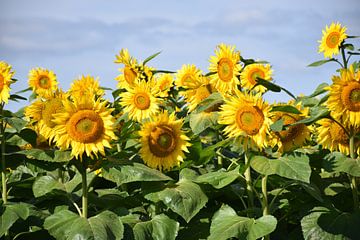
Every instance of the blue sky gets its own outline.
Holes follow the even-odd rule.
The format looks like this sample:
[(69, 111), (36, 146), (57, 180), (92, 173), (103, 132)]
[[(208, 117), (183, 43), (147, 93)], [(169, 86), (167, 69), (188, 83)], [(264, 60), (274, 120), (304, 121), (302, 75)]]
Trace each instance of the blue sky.
[[(12, 85), (13, 92), (27, 88), (27, 74), (32, 67), (43, 67), (53, 70), (57, 75), (60, 85), (64, 90), (68, 89), (72, 80), (83, 74), (99, 77), (102, 86), (115, 88), (119, 65), (113, 63), (116, 55), (121, 48), (128, 48), (132, 55), (141, 60), (158, 51), (163, 52), (148, 64), (156, 68), (176, 71), (184, 64), (194, 64), (206, 72), (209, 64), (209, 57), (214, 54), (215, 46), (220, 43), (236, 45), (243, 57), (270, 61), (273, 67), (275, 83), (287, 88), (295, 94), (310, 94), (318, 84), (331, 81), (331, 76), (338, 66), (332, 63), (326, 66), (315, 68), (306, 67), (309, 63), (324, 58), (317, 51), (322, 29), (333, 21), (338, 21), (347, 26), (349, 35), (360, 35), (360, 0), (322, 0), (318, 1), (310, 0), (295, 1), (275, 0), (229, 0), (220, 1), (206, 0), (184, 0), (180, 1), (168, 0), (153, 1), (79, 0), (46, 1), (34, 0), (0, 0), (0, 59), (9, 62), (15, 70), (19, 82)], [(289, 98), (285, 94), (268, 93), (266, 97), (269, 101), (285, 101)], [(16, 109), (23, 104), (10, 103), (7, 108)], [(360, 40), (352, 40), (356, 45), (360, 47)]]

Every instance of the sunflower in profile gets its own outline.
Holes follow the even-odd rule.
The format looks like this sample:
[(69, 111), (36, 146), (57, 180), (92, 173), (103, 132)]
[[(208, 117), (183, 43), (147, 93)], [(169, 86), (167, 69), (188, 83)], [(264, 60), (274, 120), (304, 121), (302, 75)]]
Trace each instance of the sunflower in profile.
[(98, 153), (105, 155), (104, 147), (111, 148), (110, 141), (117, 138), (114, 133), (114, 127), (115, 120), (111, 113), (113, 109), (107, 108), (107, 102), (100, 99), (95, 100), (89, 96), (73, 102), (67, 99), (63, 102), (64, 108), (62, 112), (53, 115), (54, 119), (53, 121), (56, 125), (54, 131), (54, 141), (61, 150), (65, 150), (71, 148), (71, 155), (78, 159), (82, 159), (84, 152), (89, 158), (97, 157)]
[(239, 64), (240, 58), (240, 52), (235, 50), (235, 46), (226, 45), (224, 44), (220, 44), (215, 51), (216, 56), (211, 56), (210, 61), (209, 71), (215, 73), (211, 77), (212, 84), (216, 87), (219, 92), (226, 95), (233, 92), (237, 89), (237, 85), (240, 83), (238, 77), (239, 73), (241, 69), (241, 65)]
[(172, 167), (177, 166), (184, 160), (184, 151), (188, 152), (187, 147), (191, 145), (188, 138), (181, 129), (183, 124), (181, 119), (177, 120), (174, 113), (170, 114), (166, 111), (161, 113), (143, 124), (139, 132), (141, 145), (141, 148), (139, 152), (143, 160), (149, 167), (161, 170), (170, 170)]
[[(304, 124), (299, 124), (290, 126), (283, 130), (279, 132), (274, 132), (279, 141), (277, 142), (279, 147), (279, 152), (288, 152), (300, 147), (303, 146), (306, 141), (310, 139), (311, 131), (309, 127)], [(289, 125), (301, 120), (308, 116), (309, 109), (307, 108), (302, 109), (301, 104), (294, 105), (294, 101), (290, 101), (287, 105), (295, 106), (302, 114), (296, 114), (278, 111), (274, 111), (272, 114), (271, 119), (275, 122), (282, 119), (284, 125)], [(274, 106), (280, 106), (285, 104), (278, 104)]]
[(12, 82), (12, 80), (11, 80), (14, 73), (11, 66), (5, 62), (4, 61), (0, 61), (0, 103), (8, 103), (8, 100), (10, 96), (10, 85)]
[(56, 76), (53, 71), (41, 68), (35, 68), (30, 70), (29, 75), (29, 85), (33, 90), (35, 92), (39, 95), (42, 96), (46, 96), (56, 90), (58, 82), (57, 81)]
[[(349, 142), (349, 137), (346, 132), (346, 131), (350, 131), (348, 129), (344, 130), (344, 128), (334, 121), (330, 119), (322, 119), (317, 122), (319, 125), (317, 128), (318, 135), (317, 140), (317, 142), (323, 146), (323, 148), (328, 149), (331, 151), (339, 151), (345, 155), (349, 155), (350, 153)], [(359, 142), (355, 142), (355, 150), (359, 155), (360, 153)]]
[(75, 99), (76, 98), (82, 98), (85, 96), (93, 96), (102, 97), (104, 94), (104, 90), (100, 88), (98, 79), (94, 79), (96, 78), (89, 76), (82, 76), (71, 83), (71, 86), (68, 92), (68, 95)]
[(153, 75), (153, 71), (154, 69), (143, 64), (138, 64), (137, 60), (135, 58), (131, 57), (127, 49), (122, 49), (119, 54), (120, 55), (116, 55), (116, 58), (115, 63), (122, 64), (124, 64), (124, 67), (118, 70), (122, 73), (119, 75), (114, 79), (118, 81), (118, 87), (121, 88), (126, 89), (134, 87), (138, 82), (142, 80), (147, 81), (151, 79)]
[(326, 29), (322, 31), (323, 35), (321, 40), (317, 42), (319, 42), (320, 43), (319, 48), (319, 53), (324, 51), (324, 57), (327, 58), (332, 58), (333, 55), (337, 55), (339, 52), (339, 47), (343, 41), (347, 38), (346, 30), (347, 30), (345, 26), (341, 26), (341, 24), (339, 23), (333, 23), (329, 26), (331, 27), (326, 26)]
[(152, 83), (150, 82), (141, 81), (136, 85), (132, 88), (129, 88), (127, 92), (120, 93), (121, 102), (120, 100), (120, 105), (124, 107), (123, 111), (128, 114), (129, 118), (136, 121), (140, 122), (155, 115), (159, 112), (159, 101), (161, 100), (155, 97), (157, 90), (152, 87)]
[(202, 71), (199, 69), (194, 65), (193, 65), (187, 64), (189, 65), (183, 65), (181, 69), (177, 71), (176, 75), (175, 84), (178, 88), (179, 87), (187, 89), (191, 89), (199, 87), (201, 85)]
[(254, 88), (257, 82), (258, 77), (265, 80), (270, 81), (272, 80), (272, 70), (269, 64), (251, 64), (246, 66), (240, 74), (241, 86), (249, 90), (254, 90), (262, 93), (266, 91), (266, 87), (259, 85)]
[(356, 73), (352, 64), (349, 69), (342, 69), (340, 72), (340, 76), (333, 76), (332, 80), (333, 84), (328, 87), (329, 93), (329, 97), (327, 101), (326, 100), (326, 105), (332, 113), (336, 119), (342, 118), (345, 124), (355, 126), (360, 126), (360, 73), (358, 70)]
[(201, 77), (201, 85), (193, 89), (188, 89), (182, 92), (183, 96), (184, 94), (185, 100), (188, 104), (188, 108), (189, 112), (192, 112), (202, 101), (208, 97), (213, 93), (217, 91), (216, 90), (210, 83), (209, 78), (205, 77)]
[(219, 121), (220, 124), (226, 125), (224, 132), (230, 137), (237, 137), (244, 145), (245, 149), (258, 147), (260, 149), (273, 144), (270, 132), (270, 126), (272, 123), (269, 113), (270, 107), (267, 103), (263, 101), (260, 95), (253, 95), (236, 91), (234, 96), (225, 97), (225, 104), (221, 106)]
[(173, 76), (172, 75), (167, 73), (168, 74), (163, 74), (159, 77), (157, 78), (155, 82), (155, 86), (154, 87), (159, 91), (158, 96), (161, 97), (168, 97), (168, 93), (173, 86), (174, 82)]
[(63, 102), (65, 99), (65, 94), (59, 90), (51, 95), (48, 94), (48, 98), (46, 100), (40, 99), (37, 100), (27, 107), (25, 109), (25, 116), (29, 121), (32, 126), (35, 126), (35, 129), (38, 135), (42, 136), (50, 142), (54, 136), (54, 127), (57, 125), (53, 122), (54, 118), (54, 114), (61, 112), (64, 109)]

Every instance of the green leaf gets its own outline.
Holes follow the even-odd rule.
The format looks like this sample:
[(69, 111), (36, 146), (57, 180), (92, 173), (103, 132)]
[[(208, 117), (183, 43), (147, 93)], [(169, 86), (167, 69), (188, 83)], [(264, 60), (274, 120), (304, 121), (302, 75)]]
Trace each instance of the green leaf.
[(309, 97), (315, 97), (319, 95), (328, 91), (329, 90), (324, 89), (327, 88), (329, 86), (328, 83), (321, 83), (310, 96), (309, 94)]
[(323, 166), (324, 164), (324, 169), (329, 172), (344, 172), (356, 177), (360, 177), (360, 161), (359, 159), (355, 159), (349, 158), (343, 154), (339, 152), (333, 152), (329, 154), (324, 158)]
[(272, 107), (270, 112), (274, 112), (277, 111), (289, 113), (296, 114), (301, 114), (301, 113), (296, 107), (288, 105), (282, 105), (278, 106), (274, 106)]
[(209, 240), (226, 240), (232, 238), (252, 240), (258, 239), (269, 234), (275, 230), (277, 223), (276, 218), (270, 215), (264, 216), (258, 219), (244, 217), (238, 216), (234, 210), (230, 207), (226, 205), (223, 205), (218, 212), (215, 213), (211, 223)]
[[(166, 188), (163, 190), (156, 193), (151, 193), (151, 200), (160, 200), (168, 207), (173, 211), (178, 214), (187, 222), (189, 222), (205, 205), (208, 200), (207, 196), (205, 195), (200, 186), (186, 179), (182, 179), (174, 185)], [(150, 195), (146, 195), (145, 198), (149, 199)]]
[(217, 124), (217, 120), (219, 115), (218, 112), (212, 112), (208, 113), (204, 112), (199, 112), (201, 113), (194, 113), (190, 114), (190, 126), (194, 134), (199, 134), (208, 128), (216, 125)]
[(309, 125), (323, 118), (331, 117), (330, 116), (330, 112), (327, 108), (322, 106), (317, 106), (319, 107), (313, 107), (310, 112), (310, 117), (308, 118), (306, 118), (296, 122), (297, 123), (290, 124), (290, 126), (301, 124), (304, 124)]
[(153, 70), (152, 72), (153, 74), (162, 73), (167, 73), (172, 74), (177, 72), (165, 70)]
[(277, 159), (271, 159), (261, 156), (256, 156), (251, 159), (250, 163), (252, 168), (256, 171), (264, 175), (272, 175), (274, 174), (291, 179), (297, 180), (309, 183), (310, 180), (311, 170), (309, 163), (309, 157), (303, 154), (298, 154), (296, 155), (285, 155)]
[(24, 203), (15, 203), (17, 204), (7, 205), (6, 204), (5, 208), (2, 212), (0, 219), (0, 237), (4, 235), (18, 219), (21, 219), (26, 220), (28, 217), (30, 212), (29, 207), (29, 205)]
[(257, 85), (261, 85), (263, 86), (269, 90), (273, 92), (281, 92), (281, 87), (269, 81), (262, 79), (258, 77), (256, 81), (257, 83)]
[(11, 94), (9, 99), (13, 101), (19, 102), (17, 101), (19, 100), (26, 100), (28, 99), (19, 95), (13, 94)]
[(240, 176), (239, 171), (239, 167), (238, 167), (233, 170), (229, 171), (224, 170), (226, 169), (221, 169), (215, 172), (212, 172), (208, 173), (198, 176), (195, 180), (195, 182), (200, 183), (204, 183), (212, 185), (215, 189), (220, 189), (230, 184)]
[(24, 120), (20, 118), (14, 117), (7, 117), (3, 119), (6, 121), (4, 122), (6, 122), (15, 129), (16, 129), (17, 132), (19, 132), (27, 125), (27, 121)]
[(332, 58), (330, 59), (322, 60), (314, 62), (308, 65), (308, 67), (315, 67), (320, 66), (326, 63), (333, 61), (334, 61), (336, 60)]
[(349, 43), (345, 44), (343, 44), (342, 47), (344, 47), (344, 48), (349, 50), (352, 51), (354, 50), (354, 45)]
[(65, 192), (65, 186), (57, 180), (50, 176), (42, 176), (38, 178), (37, 178), (33, 185), (33, 192), (35, 197), (40, 197), (45, 195), (53, 191), (54, 190), (60, 190)]
[(159, 171), (148, 167), (143, 164), (134, 163), (131, 165), (118, 165), (113, 167), (107, 168), (103, 168), (102, 175), (105, 179), (116, 183), (119, 185), (126, 183), (132, 182), (145, 181), (165, 181), (172, 180), (171, 178), (165, 175)]
[(360, 235), (360, 216), (359, 212), (351, 213), (341, 212), (337, 210), (333, 209), (328, 209), (324, 207), (316, 207), (311, 210), (309, 215), (305, 216), (301, 221), (301, 225), (303, 234), (305, 240), (310, 240), (314, 239), (321, 240), (340, 240), (357, 239)]
[(44, 224), (44, 228), (48, 230), (51, 235), (57, 239), (62, 240), (82, 239), (101, 240), (105, 239), (109, 240), (116, 239), (122, 239), (124, 232), (124, 227), (119, 217), (115, 214), (109, 211), (105, 211), (95, 216), (88, 219), (82, 217), (70, 211), (66, 210), (62, 210), (46, 218)]
[(224, 101), (223, 96), (218, 92), (214, 92), (216, 93), (213, 93), (202, 101), (200, 103), (197, 107), (194, 112), (197, 113), (204, 111), (208, 109), (217, 105), (219, 105), (223, 103)]
[(29, 150), (24, 150), (16, 152), (16, 153), (25, 155), (30, 156), (38, 160), (50, 162), (67, 162), (71, 160), (73, 158), (70, 151), (66, 151), (54, 150), (56, 151), (49, 150), (35, 149), (31, 149)]
[(151, 60), (157, 56), (162, 52), (160, 51), (148, 57), (144, 60), (143, 65), (144, 65)]
[(283, 130), (284, 122), (284, 120), (282, 119), (280, 119), (278, 120), (272, 124), (271, 123), (270, 128), (272, 131), (279, 132)]
[(158, 215), (154, 216), (152, 220), (145, 222), (138, 223), (133, 227), (134, 235), (136, 240), (175, 240), (176, 237), (179, 229), (179, 223), (163, 214)]

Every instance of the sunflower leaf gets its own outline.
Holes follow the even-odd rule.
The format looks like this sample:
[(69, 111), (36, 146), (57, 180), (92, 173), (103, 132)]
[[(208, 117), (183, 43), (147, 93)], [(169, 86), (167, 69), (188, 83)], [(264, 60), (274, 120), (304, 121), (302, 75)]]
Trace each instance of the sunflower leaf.
[(270, 128), (272, 131), (279, 132), (283, 130), (284, 122), (284, 120), (282, 119), (280, 119), (278, 120), (272, 124), (271, 123)]
[(301, 110), (300, 112), (296, 107), (289, 105), (283, 105), (279, 106), (274, 106), (271, 108), (271, 112), (279, 111), (282, 112), (297, 114), (301, 114)]
[(271, 82), (261, 78), (257, 77), (257, 81), (256, 79), (257, 84), (254, 86), (259, 85), (261, 85), (268, 89), (269, 90), (273, 92), (281, 92), (281, 87)]
[(143, 65), (144, 65), (151, 60), (157, 56), (162, 52), (160, 51), (148, 57), (144, 60)]
[(308, 65), (308, 67), (315, 67), (320, 66), (326, 63), (331, 62), (336, 60), (332, 58), (331, 59), (321, 60), (314, 62)]

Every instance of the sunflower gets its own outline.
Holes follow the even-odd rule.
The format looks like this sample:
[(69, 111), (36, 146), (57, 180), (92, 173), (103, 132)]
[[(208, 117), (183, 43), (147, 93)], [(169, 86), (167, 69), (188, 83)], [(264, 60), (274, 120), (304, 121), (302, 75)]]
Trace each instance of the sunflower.
[(240, 52), (235, 50), (235, 46), (231, 46), (223, 44), (220, 44), (215, 51), (216, 56), (211, 56), (210, 61), (209, 71), (215, 73), (211, 77), (211, 82), (217, 89), (221, 93), (226, 95), (233, 92), (237, 89), (237, 85), (240, 83), (238, 77), (239, 73), (241, 69), (241, 65), (238, 63), (240, 60)]
[(139, 81), (143, 80), (147, 81), (151, 79), (152, 78), (154, 69), (143, 64), (138, 64), (137, 60), (136, 59), (131, 57), (127, 49), (122, 49), (119, 54), (116, 57), (115, 63), (124, 64), (124, 67), (118, 70), (122, 73), (114, 79), (118, 81), (118, 88), (124, 88), (126, 89), (134, 87)]
[(250, 147), (253, 148), (257, 146), (259, 149), (274, 144), (270, 137), (270, 126), (272, 123), (269, 113), (270, 106), (265, 101), (264, 103), (260, 95), (253, 95), (236, 91), (234, 96), (230, 96), (225, 99), (225, 104), (221, 106), (221, 109), (218, 123), (226, 125), (224, 132), (229, 137), (238, 137), (240, 141), (244, 144), (244, 148), (246, 149)]
[(254, 90), (262, 93), (266, 91), (266, 87), (259, 85), (254, 88), (255, 84), (256, 85), (257, 81), (257, 77), (261, 78), (265, 80), (270, 81), (272, 80), (272, 72), (271, 68), (269, 64), (251, 64), (246, 66), (243, 70), (240, 75), (241, 82), (241, 86), (249, 90), (254, 89)]
[(81, 76), (81, 77), (73, 81), (69, 90), (68, 93), (72, 98), (82, 98), (85, 96), (93, 96), (102, 97), (104, 94), (104, 90), (100, 88), (98, 79), (94, 79), (94, 77), (88, 76)]
[(181, 94), (185, 97), (185, 100), (188, 104), (188, 108), (189, 112), (192, 112), (202, 101), (208, 97), (213, 93), (217, 91), (216, 90), (210, 83), (208, 78), (206, 77), (202, 77), (201, 85), (196, 88), (192, 89), (188, 89), (180, 93)]
[(53, 122), (54, 118), (54, 114), (61, 112), (63, 109), (63, 102), (65, 99), (65, 94), (61, 91), (57, 91), (51, 95), (48, 94), (48, 98), (45, 100), (39, 99), (31, 104), (31, 105), (25, 108), (25, 116), (30, 122), (31, 126), (36, 126), (35, 129), (37, 133), (50, 141), (54, 138), (54, 127), (57, 125)]
[(174, 113), (170, 114), (166, 111), (156, 116), (150, 121), (144, 123), (139, 131), (141, 146), (141, 148), (139, 152), (143, 160), (148, 166), (162, 170), (168, 170), (175, 166), (179, 166), (180, 162), (182, 162), (184, 158), (184, 152), (182, 151), (188, 152), (187, 147), (191, 145), (188, 138), (181, 129), (183, 124), (181, 119), (177, 120)]
[(54, 120), (53, 121), (56, 125), (54, 131), (54, 141), (61, 150), (67, 150), (71, 145), (71, 155), (77, 158), (83, 159), (82, 158), (84, 152), (88, 157), (93, 158), (93, 154), (97, 157), (98, 153), (105, 155), (104, 147), (111, 148), (110, 141), (117, 139), (114, 133), (114, 126), (115, 120), (111, 113), (113, 109), (107, 108), (107, 101), (101, 101), (101, 99), (95, 100), (91, 98), (84, 98), (77, 101), (72, 102), (68, 100), (63, 101), (64, 108), (62, 112), (53, 115)]
[(170, 74), (162, 74), (161, 76), (156, 79), (155, 85), (154, 87), (159, 91), (158, 96), (161, 97), (168, 97), (168, 93), (173, 85), (174, 80), (172, 75)]
[(157, 90), (153, 88), (151, 82), (140, 81), (139, 84), (135, 85), (134, 88), (129, 88), (127, 92), (124, 92), (119, 95), (121, 99), (120, 104), (124, 107), (123, 111), (128, 114), (130, 119), (140, 122), (157, 114), (159, 110), (159, 100), (156, 96)]
[[(275, 132), (276, 137), (279, 139), (278, 143), (280, 152), (288, 152), (300, 147), (303, 146), (306, 141), (310, 139), (310, 134), (311, 132), (309, 127), (304, 124), (296, 124), (298, 125), (291, 126), (286, 129), (279, 132)], [(281, 119), (283, 120), (283, 124), (286, 125), (292, 124), (300, 120), (305, 118), (308, 114), (309, 110), (308, 108), (302, 109), (301, 104), (294, 105), (294, 101), (290, 101), (287, 105), (291, 105), (296, 107), (302, 114), (294, 114), (285, 112), (277, 111), (273, 112), (271, 119), (275, 122)], [(278, 104), (274, 106), (285, 105), (283, 104)]]
[(57, 85), (58, 83), (56, 79), (56, 76), (53, 71), (41, 68), (35, 68), (30, 70), (29, 75), (29, 85), (33, 90), (35, 92), (39, 95), (41, 96), (45, 96), (45, 98), (48, 94), (52, 95), (50, 94), (57, 89)]
[(324, 51), (324, 57), (327, 58), (332, 58), (333, 55), (337, 55), (339, 52), (339, 47), (343, 41), (343, 40), (347, 38), (346, 30), (347, 30), (345, 26), (343, 28), (340, 23), (333, 23), (329, 26), (331, 27), (326, 26), (326, 29), (322, 31), (323, 35), (321, 40), (317, 42), (319, 42), (320, 43), (319, 48), (319, 53)]
[[(345, 131), (339, 124), (334, 121), (330, 119), (322, 119), (317, 122), (319, 125), (317, 128), (318, 135), (317, 140), (317, 142), (323, 146), (323, 148), (329, 149), (331, 151), (339, 151), (345, 155), (349, 155), (350, 153), (349, 142), (349, 137)], [(357, 154), (360, 154), (359, 142), (355, 142), (355, 147)]]
[(12, 80), (11, 79), (14, 73), (11, 66), (5, 62), (4, 61), (0, 61), (0, 103), (4, 103), (3, 102), (7, 104), (10, 96), (10, 85), (12, 82)]
[(194, 65), (193, 65), (187, 64), (189, 65), (183, 65), (181, 69), (177, 71), (175, 82), (175, 83), (177, 87), (181, 87), (187, 89), (191, 89), (199, 87), (201, 84), (202, 71), (199, 69)]
[(329, 93), (329, 97), (326, 103), (326, 105), (332, 113), (336, 119), (342, 118), (345, 124), (355, 126), (360, 126), (360, 73), (358, 70), (356, 73), (352, 64), (349, 69), (342, 69), (340, 72), (340, 76), (333, 76), (332, 80), (333, 84), (328, 87)]

